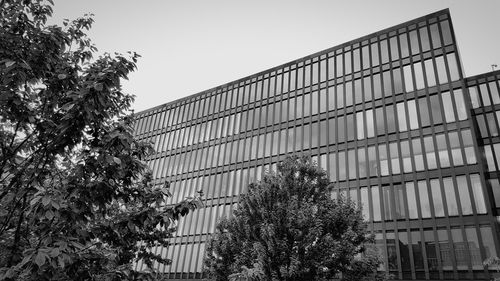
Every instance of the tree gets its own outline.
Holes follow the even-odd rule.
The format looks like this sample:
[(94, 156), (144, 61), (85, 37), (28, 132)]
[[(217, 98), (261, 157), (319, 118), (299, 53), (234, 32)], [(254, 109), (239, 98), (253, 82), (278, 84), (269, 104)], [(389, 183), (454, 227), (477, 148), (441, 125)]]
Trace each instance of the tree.
[(132, 269), (132, 263), (141, 260), (151, 268), (154, 261), (168, 263), (161, 256), (153, 254), (149, 249), (156, 245), (166, 246), (174, 229), (172, 222), (199, 205), (199, 198), (191, 198), (173, 206), (165, 206), (165, 198), (170, 195), (167, 186), (155, 186), (145, 160), (153, 152), (150, 144), (139, 142), (133, 138), (133, 118), (129, 109), (134, 97), (121, 91), (121, 83), (135, 67), (139, 55), (130, 52), (127, 56), (104, 54), (94, 60), (97, 50), (86, 35), (94, 20), (88, 16), (72, 21), (65, 21), (62, 27), (46, 25), (52, 11), (52, 0), (0, 0), (0, 280), (113, 280), (134, 279), (146, 275)]
[[(262, 181), (249, 186), (248, 193), (241, 196), (238, 208), (234, 212), (232, 217), (222, 219), (208, 244), (205, 263), (211, 277), (217, 280), (245, 280), (239, 278), (247, 276), (246, 280), (328, 280), (342, 273), (350, 278), (353, 267), (360, 266), (359, 261), (371, 239), (360, 210), (350, 201), (342, 199), (335, 200), (331, 198), (332, 186), (324, 171), (311, 164), (307, 157), (289, 157), (278, 165), (277, 173), (265, 175)], [(381, 261), (372, 254), (370, 260), (361, 265), (365, 270), (362, 276), (374, 276)]]

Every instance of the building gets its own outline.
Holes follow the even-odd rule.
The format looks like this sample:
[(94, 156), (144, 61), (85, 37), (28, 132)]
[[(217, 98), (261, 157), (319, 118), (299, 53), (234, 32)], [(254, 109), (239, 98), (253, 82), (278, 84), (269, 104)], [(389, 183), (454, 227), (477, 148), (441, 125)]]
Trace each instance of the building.
[(181, 220), (172, 248), (154, 250), (174, 260), (173, 265), (159, 268), (170, 279), (199, 279), (203, 277), (202, 266), (205, 244), (218, 218), (231, 212), (248, 183), (259, 179), (288, 153), (308, 153), (328, 172), (336, 187), (335, 196), (342, 194), (353, 199), (360, 205), (384, 257), (384, 269), (400, 280), (488, 280), (491, 276), (481, 262), (491, 256), (499, 256), (500, 164), (500, 98), (499, 89), (500, 71), (468, 78), (464, 77), (449, 11), (442, 10), (224, 85), (138, 113), (135, 131), (138, 138), (153, 141), (158, 152), (149, 160), (157, 183), (172, 182), (172, 203), (203, 189), (206, 207)]

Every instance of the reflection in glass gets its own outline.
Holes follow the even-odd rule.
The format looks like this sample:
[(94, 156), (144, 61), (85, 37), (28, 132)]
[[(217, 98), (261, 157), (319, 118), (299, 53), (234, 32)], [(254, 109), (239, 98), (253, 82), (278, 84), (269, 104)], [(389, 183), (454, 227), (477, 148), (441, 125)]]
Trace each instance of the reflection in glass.
[(373, 212), (373, 220), (376, 221), (380, 221), (381, 219), (380, 199), (379, 194), (379, 187), (377, 186), (372, 186), (371, 189), (372, 200)]
[(456, 178), (459, 197), (460, 197), (460, 201), (462, 213), (462, 215), (471, 215), (473, 212), (472, 213), (471, 195), (470, 197), (467, 181), (466, 176), (457, 176)]
[(396, 108), (397, 106), (397, 111), (399, 130), (401, 132), (407, 131), (406, 114), (405, 114), (406, 112), (404, 102), (399, 102), (401, 103), (397, 103)]
[(443, 178), (444, 194), (445, 193), (446, 202), (448, 209), (448, 215), (451, 216), (457, 216), (458, 214), (458, 208), (456, 200), (455, 191), (453, 183), (452, 178), (448, 177), (447, 178)]
[(406, 182), (405, 185), (407, 197), (409, 218), (412, 219), (416, 219), (418, 218), (417, 199), (415, 189), (415, 184), (412, 182)]
[(483, 191), (482, 184), (478, 174), (474, 174), (470, 176), (473, 194), (475, 196), (473, 196), (476, 208), (476, 212), (479, 214), (487, 214)]
[(404, 198), (405, 198), (403, 185), (399, 184), (395, 184), (394, 187), (395, 206), (396, 218), (397, 219), (402, 219), (406, 218), (405, 203)]
[(393, 142), (389, 144), (390, 153), (391, 161), (392, 173), (394, 174), (398, 174), (402, 171), (400, 169), (399, 156), (399, 152), (397, 142)]
[(451, 234), (453, 242), (455, 257), (458, 271), (459, 270), (466, 270), (468, 267), (468, 259), (470, 255), (469, 255), (468, 251), (467, 246), (463, 238), (461, 229), (457, 228), (452, 228), (451, 230)]
[(415, 100), (409, 100), (407, 103), (408, 108), (408, 112), (410, 124), (410, 128), (411, 130), (418, 129), (419, 125), (418, 122), (419, 118), (418, 120), (416, 105)]
[(432, 201), (434, 204), (434, 213), (436, 217), (444, 217), (444, 212), (443, 199), (441, 195), (441, 186), (438, 179), (432, 179), (430, 181), (432, 196)]
[(418, 181), (417, 183), (419, 196), (420, 202), (420, 209), (422, 214), (422, 218), (430, 218), (431, 216), (431, 209), (429, 201), (429, 197), (428, 192), (427, 185), (426, 181)]
[(379, 160), (380, 166), (380, 175), (385, 176), (389, 174), (389, 168), (387, 155), (387, 151), (386, 144), (381, 144), (378, 146), (380, 162)]

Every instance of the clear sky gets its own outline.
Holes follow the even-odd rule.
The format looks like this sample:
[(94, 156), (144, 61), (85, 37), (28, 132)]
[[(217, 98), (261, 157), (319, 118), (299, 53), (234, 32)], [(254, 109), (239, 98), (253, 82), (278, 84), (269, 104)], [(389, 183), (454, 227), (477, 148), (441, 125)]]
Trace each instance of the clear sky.
[(73, 19), (87, 13), (93, 13), (96, 21), (90, 35), (100, 52), (118, 52), (135, 51), (141, 55), (137, 70), (124, 85), (124, 90), (137, 96), (133, 109), (140, 111), (209, 89), (372, 33), (445, 8), (450, 9), (465, 73), (470, 76), (490, 71), (492, 63), (500, 66), (500, 0), (365, 0), (246, 0), (140, 0), (55, 0), (53, 23), (61, 23), (64, 18)]

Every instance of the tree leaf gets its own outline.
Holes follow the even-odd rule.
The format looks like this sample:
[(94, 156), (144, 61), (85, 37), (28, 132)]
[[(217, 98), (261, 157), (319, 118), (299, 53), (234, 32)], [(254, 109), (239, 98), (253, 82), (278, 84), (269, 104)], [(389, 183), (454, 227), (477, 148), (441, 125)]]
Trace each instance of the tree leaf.
[(40, 251), (39, 251), (36, 256), (34, 260), (35, 263), (40, 267), (44, 265), (46, 261), (46, 254), (45, 254)]

